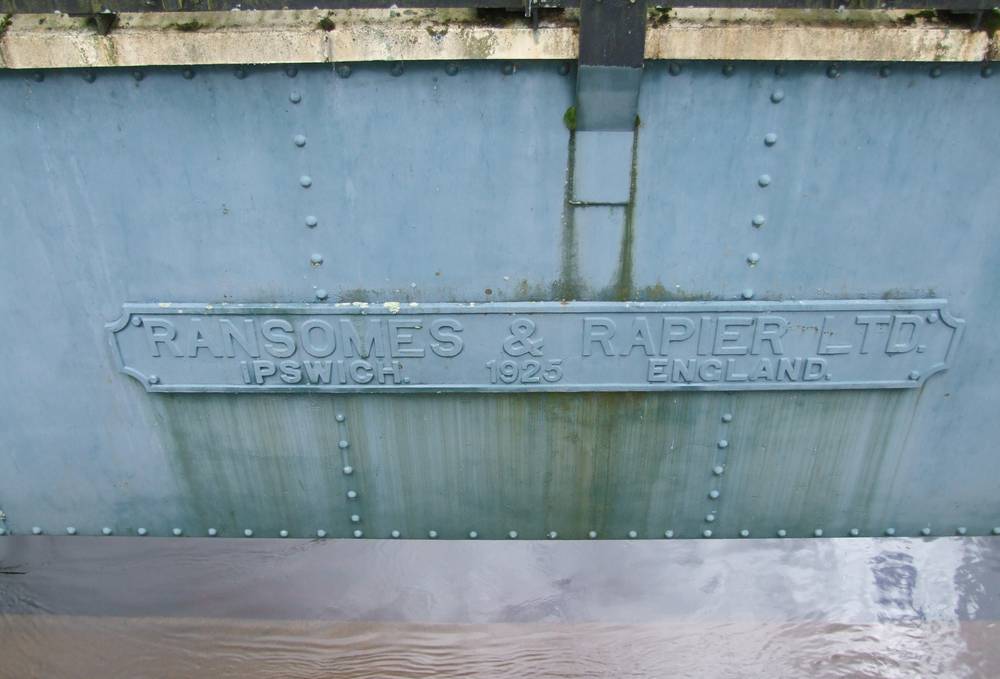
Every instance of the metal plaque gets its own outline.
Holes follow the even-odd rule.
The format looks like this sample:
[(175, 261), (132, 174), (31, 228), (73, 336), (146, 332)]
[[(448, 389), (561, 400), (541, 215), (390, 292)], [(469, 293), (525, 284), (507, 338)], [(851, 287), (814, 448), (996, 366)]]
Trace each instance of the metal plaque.
[(964, 323), (949, 315), (944, 300), (858, 301), (810, 302), (555, 303), (429, 304), (277, 304), (271, 305), (125, 304), (122, 318), (108, 326), (110, 342), (121, 370), (141, 381), (148, 391), (182, 392), (565, 391), (648, 391), (694, 389), (735, 390), (912, 388), (949, 365)]

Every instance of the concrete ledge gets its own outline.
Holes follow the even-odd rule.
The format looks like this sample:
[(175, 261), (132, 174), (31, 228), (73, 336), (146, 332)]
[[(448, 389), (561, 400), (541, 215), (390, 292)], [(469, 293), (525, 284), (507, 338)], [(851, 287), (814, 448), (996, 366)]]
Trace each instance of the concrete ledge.
[[(121, 14), (117, 27), (102, 37), (85, 18), (62, 15), (22, 14), (0, 19), (0, 67), (14, 69), (242, 64), (318, 63), (411, 60), (567, 60), (577, 58), (578, 19), (574, 11), (547, 17), (536, 30), (515, 14), (501, 23), (486, 23), (472, 11), (410, 10), (305, 11), (158, 13)], [(735, 60), (939, 61), (985, 61), (1000, 53), (1000, 37), (900, 11), (851, 11), (689, 10), (651, 11), (646, 46), (646, 59)]]

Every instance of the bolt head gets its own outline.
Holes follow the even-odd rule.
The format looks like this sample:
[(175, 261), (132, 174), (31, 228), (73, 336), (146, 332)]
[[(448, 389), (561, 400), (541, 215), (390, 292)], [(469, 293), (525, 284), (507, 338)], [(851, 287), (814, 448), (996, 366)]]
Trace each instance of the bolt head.
[(908, 379), (912, 381), (916, 381), (919, 380), (921, 375), (919, 371), (915, 370), (914, 370), (909, 373), (908, 378)]
[(782, 89), (778, 89), (773, 91), (770, 98), (773, 103), (779, 103), (785, 98), (785, 94)]
[(510, 539), (517, 539), (518, 537), (518, 532), (513, 530), (508, 532), (508, 538)]
[(991, 533), (994, 535), (1000, 535), (1000, 526), (996, 526), (991, 529)]
[(357, 514), (352, 514), (350, 518), (351, 522), (354, 523), (358, 523), (361, 521), (361, 517)]
[(39, 526), (36, 526), (32, 527), (31, 532), (34, 535), (40, 535), (42, 534), (42, 530)]
[(70, 526), (66, 528), (66, 531), (68, 535), (76, 535), (78, 530), (74, 527)]
[(304, 188), (308, 188), (312, 186), (312, 181), (311, 177), (307, 175), (302, 175), (299, 180), (300, 185)]
[(344, 474), (349, 476), (349, 475), (353, 474), (353, 467), (349, 465), (348, 465), (344, 467), (343, 468), (343, 472)]
[(289, 101), (294, 104), (300, 103), (302, 98), (301, 93), (296, 91), (292, 91), (289, 95)]
[(471, 539), (477, 539), (478, 537), (478, 532), (473, 530), (469, 532), (468, 537)]
[(279, 531), (279, 537), (283, 538), (287, 538), (289, 534), (290, 533), (286, 530), (283, 529)]
[(318, 288), (315, 292), (315, 298), (320, 301), (324, 301), (328, 298), (328, 294), (327, 290), (322, 288)]
[(740, 537), (744, 538), (748, 538), (750, 535), (750, 531), (746, 529), (742, 529), (739, 533)]
[(191, 69), (184, 69), (182, 72), (182, 78), (191, 80), (194, 76), (194, 71)]
[(710, 513), (705, 516), (705, 522), (711, 523), (715, 521), (716, 520), (716, 516), (714, 514)]
[(314, 266), (320, 266), (323, 262), (323, 258), (322, 254), (318, 253), (313, 253), (310, 257), (310, 263)]
[(849, 535), (852, 537), (858, 537), (860, 534), (860, 530), (856, 528), (853, 528), (849, 530)]
[(446, 74), (450, 76), (455, 76), (459, 72), (459, 68), (457, 64), (453, 63), (448, 63), (445, 68)]
[(832, 79), (838, 78), (840, 74), (839, 69), (835, 66), (830, 66), (827, 70), (827, 76)]
[(776, 534), (778, 538), (783, 538), (787, 536), (787, 531), (784, 529), (779, 529)]
[(727, 77), (730, 77), (734, 72), (734, 66), (731, 64), (725, 64), (722, 68), (722, 74)]
[(171, 532), (176, 537), (180, 537), (183, 533), (183, 532), (181, 528), (173, 528)]
[(813, 536), (818, 538), (823, 536), (823, 530), (819, 528), (818, 528), (813, 531)]
[(675, 534), (673, 530), (666, 530), (664, 533), (664, 538), (668, 539), (672, 539), (673, 538)]
[(344, 449), (348, 448), (349, 444), (348, 441), (344, 440), (340, 440), (338, 444), (339, 448)]
[(742, 291), (741, 295), (744, 300), (750, 300), (754, 297), (754, 292), (752, 288), (747, 288)]
[(671, 62), (668, 67), (669, 72), (672, 76), (676, 76), (680, 74), (682, 70), (681, 64)]
[(714, 489), (708, 493), (709, 498), (713, 499), (717, 499), (720, 497), (720, 493), (718, 490)]
[(208, 529), (207, 533), (209, 537), (214, 537), (218, 535), (218, 533), (217, 529), (213, 527)]
[(436, 530), (431, 530), (429, 531), (428, 532), (428, 537), (431, 539), (435, 539), (439, 536)]
[(896, 532), (895, 528), (891, 527), (885, 529), (884, 534), (889, 537), (895, 536)]
[(879, 70), (879, 77), (886, 78), (890, 76), (892, 71), (891, 67), (887, 66), (882, 66)]
[(557, 539), (559, 534), (555, 531), (550, 531), (547, 535), (548, 539)]
[(287, 77), (292, 78), (296, 77), (298, 72), (296, 67), (292, 66), (285, 67), (285, 73)]
[(235, 68), (234, 74), (237, 79), (243, 79), (246, 77), (247, 73), (245, 69), (241, 68), (237, 68), (236, 70)]
[(777, 133), (767, 133), (764, 138), (764, 142), (766, 146), (770, 147), (775, 145), (778, 139)]
[(83, 74), (83, 79), (89, 83), (93, 83), (96, 79), (96, 75), (93, 71), (89, 71)]
[(920, 530), (921, 535), (926, 536), (932, 535), (931, 534), (931, 530), (929, 527), (925, 527)]
[(563, 62), (558, 69), (558, 73), (563, 76), (565, 76), (569, 74), (571, 70), (571, 65), (567, 62)]
[(327, 533), (328, 532), (323, 529), (318, 529), (316, 532), (316, 537), (320, 539), (326, 538), (327, 537)]
[(724, 413), (721, 418), (723, 422), (728, 423), (732, 421), (733, 417), (734, 416), (730, 413)]
[(598, 532), (592, 530), (588, 532), (588, 538), (591, 539), (596, 539), (598, 536)]
[(358, 497), (358, 493), (354, 490), (349, 490), (347, 493), (347, 497), (350, 499), (354, 499)]
[(768, 187), (772, 180), (769, 174), (761, 174), (758, 179), (758, 183), (760, 187)]
[(318, 224), (318, 219), (314, 216), (306, 216), (305, 222), (306, 226), (310, 228), (315, 228)]
[(363, 531), (359, 529), (357, 529), (353, 531), (353, 537), (358, 538), (359, 538), (363, 537)]
[(967, 534), (967, 530), (966, 527), (962, 526), (957, 528), (956, 531), (957, 534), (963, 536)]
[(724, 472), (724, 467), (720, 465), (718, 465), (713, 468), (713, 474), (717, 476), (721, 476)]
[(933, 67), (930, 72), (930, 76), (933, 78), (937, 78), (941, 76), (942, 74), (942, 69), (939, 67)]
[(37, 82), (42, 82), (44, 79), (44, 73), (40, 72), (36, 72), (32, 74), (32, 78)]
[(244, 536), (250, 538), (248, 537), (252, 537), (254, 533), (252, 529), (245, 529), (243, 532)]
[(635, 539), (639, 536), (638, 535), (637, 531), (633, 530), (632, 530), (628, 532), (628, 537), (631, 539)]
[(144, 73), (141, 71), (136, 70), (132, 72), (132, 74), (133, 78), (137, 81), (141, 81), (144, 77)]
[(396, 530), (392, 530), (390, 534), (392, 538), (396, 539), (400, 538), (401, 534), (400, 531)]
[(298, 134), (293, 137), (293, 143), (298, 147), (305, 147), (307, 140), (305, 136), (301, 134)]
[(146, 536), (148, 533), (147, 529), (143, 528), (145, 527), (141, 527), (137, 529), (137, 535), (142, 536)]
[(347, 78), (351, 76), (352, 70), (351, 66), (347, 64), (341, 64), (336, 67), (336, 71), (338, 75), (342, 78)]
[(103, 536), (108, 536), (112, 535), (113, 531), (110, 527), (103, 527), (101, 531)]
[(157, 375), (153, 374), (155, 375), (150, 375), (147, 379), (148, 383), (151, 384), (157, 384), (160, 382), (160, 378)]
[(404, 71), (404, 68), (401, 62), (396, 62), (391, 68), (390, 72), (393, 77), (398, 77), (402, 75)]
[(503, 65), (502, 69), (503, 75), (513, 75), (516, 71), (514, 64), (508, 63)]
[(132, 326), (138, 327), (142, 325), (142, 318), (139, 316), (133, 316), (129, 319)]
[(702, 531), (702, 536), (705, 538), (711, 538), (713, 534), (713, 533), (710, 529), (706, 529)]
[(719, 449), (724, 449), (728, 448), (728, 442), (726, 439), (722, 439), (718, 441), (717, 445)]
[(981, 69), (981, 78), (987, 78), (991, 77), (993, 73), (993, 69), (989, 66), (986, 66)]
[(765, 216), (761, 215), (755, 215), (752, 219), (753, 226), (759, 228), (765, 224), (766, 220)]
[(345, 416), (341, 413), (337, 413), (339, 414), (336, 414), (335, 419), (337, 422), (342, 422), (345, 420)]

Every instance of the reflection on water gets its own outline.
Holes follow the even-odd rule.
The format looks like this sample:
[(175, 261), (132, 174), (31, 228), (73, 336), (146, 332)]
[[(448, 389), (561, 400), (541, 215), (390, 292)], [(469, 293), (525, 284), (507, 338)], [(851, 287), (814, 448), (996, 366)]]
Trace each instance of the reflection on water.
[(999, 596), (1000, 540), (985, 538), (718, 541), (550, 542), (315, 541), (267, 540), (6, 537), (0, 540), (0, 677), (484, 677), (1000, 677)]

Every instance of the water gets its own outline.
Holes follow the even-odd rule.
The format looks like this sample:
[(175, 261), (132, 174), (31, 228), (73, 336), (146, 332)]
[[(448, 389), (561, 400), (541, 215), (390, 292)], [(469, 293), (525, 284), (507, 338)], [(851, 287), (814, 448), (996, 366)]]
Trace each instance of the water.
[(1000, 677), (1000, 539), (981, 538), (710, 541), (329, 541), (48, 537), (0, 538), (0, 677), (574, 677), (988, 677)]

